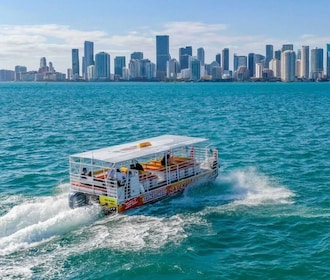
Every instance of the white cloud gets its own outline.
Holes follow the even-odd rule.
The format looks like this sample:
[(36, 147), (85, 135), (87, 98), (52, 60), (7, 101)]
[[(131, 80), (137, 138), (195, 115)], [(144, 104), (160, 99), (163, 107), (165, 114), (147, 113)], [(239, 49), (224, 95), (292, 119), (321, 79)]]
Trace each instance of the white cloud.
[(71, 48), (80, 48), (80, 56), (83, 56), (83, 41), (88, 40), (94, 42), (94, 52), (105, 51), (109, 52), (112, 57), (116, 55), (128, 55), (135, 51), (151, 52), (155, 45), (153, 36), (140, 35), (138, 31), (133, 31), (127, 34), (110, 36), (104, 31), (84, 31), (70, 28), (69, 26), (50, 24), (48, 25), (0, 25), (0, 68), (13, 69), (15, 65), (23, 65), (27, 66), (29, 70), (35, 70), (38, 68), (40, 57), (45, 56), (48, 60), (53, 62), (56, 69), (63, 72), (71, 66)]
[(317, 47), (323, 47), (330, 42), (330, 37), (318, 37), (312, 34), (304, 34), (290, 42), (285, 38), (271, 38), (263, 35), (239, 34), (230, 30), (230, 26), (223, 24), (211, 24), (200, 22), (166, 22), (158, 31), (146, 26), (138, 27), (128, 33), (120, 35), (110, 35), (104, 31), (96, 30), (87, 31), (75, 29), (65, 25), (50, 24), (42, 25), (0, 25), (0, 69), (13, 69), (15, 65), (25, 65), (30, 70), (37, 70), (40, 58), (45, 56), (48, 61), (52, 61), (58, 71), (65, 72), (71, 65), (71, 48), (80, 48), (80, 56), (83, 56), (83, 44), (84, 40), (94, 41), (94, 52), (105, 51), (111, 54), (111, 62), (113, 66), (113, 58), (118, 55), (126, 55), (128, 60), (131, 52), (142, 51), (145, 57), (155, 62), (155, 34), (166, 34), (170, 36), (170, 50), (172, 57), (178, 58), (179, 47), (192, 46), (194, 55), (198, 47), (204, 47), (206, 55), (206, 61), (211, 62), (222, 49), (228, 47), (230, 51), (230, 57), (235, 53), (242, 55), (246, 55), (250, 52), (265, 54), (265, 44), (273, 44), (275, 49), (279, 49), (283, 43), (293, 43), (296, 49), (303, 45), (308, 45), (312, 48)]

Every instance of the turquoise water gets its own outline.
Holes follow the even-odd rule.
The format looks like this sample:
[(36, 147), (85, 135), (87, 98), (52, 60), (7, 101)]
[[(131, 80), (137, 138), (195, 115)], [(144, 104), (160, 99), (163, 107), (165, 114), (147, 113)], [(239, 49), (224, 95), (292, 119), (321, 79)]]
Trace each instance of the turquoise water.
[[(191, 83), (116, 83), (104, 84), (70, 83), (66, 84), (52, 83), (2, 83), (0, 87), (0, 279), (330, 279), (330, 83), (241, 83)], [(207, 137), (219, 150), (221, 165), (219, 177), (215, 181), (190, 188), (182, 195), (134, 210), (114, 218), (102, 217), (98, 206), (71, 210), (68, 206), (68, 155), (83, 151), (159, 135), (164, 133)]]

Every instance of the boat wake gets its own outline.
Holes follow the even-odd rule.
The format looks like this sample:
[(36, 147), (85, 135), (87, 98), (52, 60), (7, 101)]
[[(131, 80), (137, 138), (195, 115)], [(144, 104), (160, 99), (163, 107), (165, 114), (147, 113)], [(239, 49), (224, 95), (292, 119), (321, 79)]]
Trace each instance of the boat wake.
[[(248, 206), (256, 206), (264, 204), (287, 204), (292, 203), (293, 193), (283, 186), (279, 186), (264, 175), (257, 172), (253, 167), (249, 169), (233, 171), (228, 174), (220, 176), (210, 187), (204, 186), (188, 189), (183, 196), (164, 202), (159, 202), (151, 206), (146, 206), (131, 215), (119, 215), (118, 217), (99, 221), (101, 211), (99, 206), (95, 206), (72, 209), (69, 208), (66, 190), (55, 196), (39, 197), (24, 200), (12, 208), (4, 215), (0, 217), (0, 255), (6, 255), (24, 249), (33, 247), (70, 232), (81, 229), (85, 226), (93, 226), (94, 233), (101, 229), (104, 236), (99, 236), (95, 241), (100, 240), (102, 246), (117, 247), (135, 248), (150, 247), (155, 247), (163, 245), (169, 240), (175, 240), (177, 235), (184, 238), (185, 217), (182, 213), (191, 207), (202, 209), (206, 207), (234, 207), (243, 205)], [(153, 243), (152, 238), (148, 241), (149, 236), (155, 237)], [(116, 227), (107, 223), (116, 223)], [(60, 189), (67, 189), (63, 184)], [(103, 238), (108, 235), (112, 238)], [(155, 230), (161, 229), (162, 233)]]
[(227, 174), (223, 173), (213, 182), (203, 186), (199, 186), (188, 189), (181, 198), (171, 201), (175, 206), (183, 205), (201, 208), (208, 206), (232, 207), (237, 206), (259, 206), (273, 204), (292, 204), (293, 202), (294, 193), (287, 188), (268, 176), (258, 172), (256, 168), (250, 168), (233, 170)]
[(97, 210), (92, 207), (71, 210), (68, 206), (67, 192), (55, 196), (41, 197), (36, 197), (22, 201), (11, 209), (4, 215), (0, 217), (0, 255), (6, 255), (23, 249), (32, 247), (80, 227), (98, 219), (99, 215), (99, 206)]
[(226, 213), (238, 210), (241, 206), (252, 207), (271, 204), (291, 204), (294, 193), (254, 169), (234, 170), (227, 174), (222, 174), (216, 181), (187, 189), (183, 195), (145, 206), (122, 215), (101, 218), (101, 209), (97, 205), (89, 207), (70, 209), (68, 205), (68, 188), (66, 184), (58, 187), (60, 193), (52, 196), (27, 198), (22, 196), (16, 197), (16, 202), (9, 198), (2, 200), (2, 212), (7, 213), (0, 217), (0, 275), (6, 275), (9, 279), (17, 277), (30, 278), (36, 268), (40, 269), (40, 274), (45, 278), (51, 278), (55, 275), (61, 274), (61, 266), (57, 265), (63, 263), (73, 255), (80, 255), (100, 249), (110, 250), (111, 254), (148, 250), (158, 250), (170, 244), (179, 244), (190, 236), (196, 228), (208, 229), (212, 227), (213, 220), (209, 215), (213, 213)]

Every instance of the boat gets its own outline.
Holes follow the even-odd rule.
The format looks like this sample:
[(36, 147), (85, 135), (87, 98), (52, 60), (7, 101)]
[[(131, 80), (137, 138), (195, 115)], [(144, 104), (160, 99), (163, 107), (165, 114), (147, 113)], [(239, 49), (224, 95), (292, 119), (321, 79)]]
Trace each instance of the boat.
[(218, 159), (218, 150), (206, 144), (209, 139), (197, 137), (174, 135), (163, 135), (159, 136), (84, 152), (69, 156), (70, 180), (69, 207), (74, 208), (99, 203), (107, 214), (117, 214), (133, 208), (152, 203), (170, 196), (183, 192), (187, 187), (200, 182), (214, 180), (218, 175), (219, 164)]

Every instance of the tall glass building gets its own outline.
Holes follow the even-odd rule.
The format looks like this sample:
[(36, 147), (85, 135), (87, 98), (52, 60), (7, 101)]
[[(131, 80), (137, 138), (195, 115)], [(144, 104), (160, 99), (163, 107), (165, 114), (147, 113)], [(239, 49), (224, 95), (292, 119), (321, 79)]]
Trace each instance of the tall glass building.
[(201, 75), (200, 71), (201, 67), (201, 64), (199, 60), (195, 58), (191, 60), (191, 80), (196, 81), (200, 80)]
[(327, 65), (326, 68), (327, 66), (326, 73), (327, 77), (330, 78), (330, 44), (327, 44), (326, 60)]
[(79, 50), (77, 49), (72, 49), (72, 79), (75, 80), (79, 78)]
[(264, 66), (265, 68), (269, 68), (269, 63), (271, 59), (273, 59), (274, 56), (273, 45), (266, 45), (266, 56)]
[(169, 36), (167, 35), (157, 35), (156, 38), (156, 74), (158, 79), (163, 80), (165, 79), (166, 75), (166, 69), (167, 63), (170, 59), (169, 48)]
[(321, 48), (314, 48), (316, 49), (311, 49), (311, 79), (315, 80), (322, 77), (324, 69), (323, 66), (323, 49)]
[(109, 54), (104, 52), (99, 52), (101, 53), (97, 53), (95, 57), (95, 78), (98, 80), (109, 80), (110, 78), (110, 56)]
[(302, 46), (301, 55), (301, 72), (300, 70), (301, 76), (299, 76), (303, 79), (308, 79), (309, 77), (309, 46)]
[(237, 56), (235, 53), (234, 56), (234, 62), (233, 60), (234, 66), (234, 71), (237, 71), (239, 67), (247, 67), (247, 56)]
[(280, 61), (281, 59), (281, 50), (276, 50), (274, 53), (274, 58)]
[(252, 77), (254, 76), (255, 72), (255, 62), (254, 57), (255, 59), (255, 54), (253, 53), (249, 53), (248, 56), (248, 64), (249, 76)]
[(197, 58), (200, 62), (201, 66), (204, 66), (205, 64), (205, 53), (204, 48), (201, 47), (197, 49)]
[(85, 41), (84, 44), (84, 50), (83, 67), (83, 75), (86, 79), (87, 70), (88, 66), (93, 65), (94, 65), (94, 43), (89, 41)]
[(215, 61), (219, 64), (217, 65), (221, 67), (221, 54), (219, 53), (217, 55), (216, 53)]
[(293, 52), (293, 44), (283, 44), (282, 47), (281, 51), (283, 52), (287, 50), (292, 50)]
[(228, 48), (224, 48), (222, 51), (222, 62), (221, 64), (223, 68), (224, 73), (225, 71), (229, 71), (229, 50)]
[(134, 52), (130, 55), (130, 59), (135, 59), (142, 60), (143, 58), (143, 52)]
[(180, 67), (181, 69), (185, 69), (189, 68), (189, 60), (192, 55), (192, 48), (191, 46), (187, 46), (183, 48), (180, 48), (179, 51), (179, 57)]
[(116, 56), (114, 60), (114, 72), (115, 76), (123, 77), (123, 68), (126, 67), (126, 60), (125, 56)]

